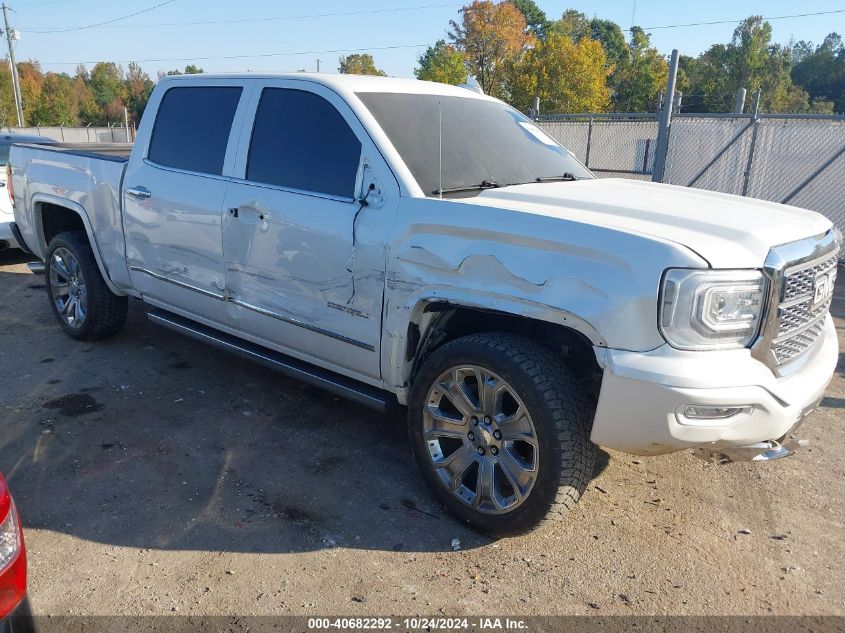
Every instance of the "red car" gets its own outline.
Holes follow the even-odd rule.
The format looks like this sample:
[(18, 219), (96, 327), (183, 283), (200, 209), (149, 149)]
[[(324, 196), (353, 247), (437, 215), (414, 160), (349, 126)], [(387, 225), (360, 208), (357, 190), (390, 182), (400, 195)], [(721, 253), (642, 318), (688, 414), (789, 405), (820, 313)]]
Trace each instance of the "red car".
[(26, 555), (20, 518), (4, 477), (0, 473), (0, 633), (30, 633), (33, 629), (30, 609), (26, 596)]

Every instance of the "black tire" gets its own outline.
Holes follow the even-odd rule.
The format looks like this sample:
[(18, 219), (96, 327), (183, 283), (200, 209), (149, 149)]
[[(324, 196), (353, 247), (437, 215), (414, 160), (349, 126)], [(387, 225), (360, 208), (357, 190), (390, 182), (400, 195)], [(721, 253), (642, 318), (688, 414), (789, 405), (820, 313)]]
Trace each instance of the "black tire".
[[(128, 307), (128, 297), (115, 295), (107, 286), (100, 272), (85, 231), (68, 231), (56, 235), (50, 242), (45, 263), (45, 273), (47, 293), (52, 310), (59, 324), (68, 335), (77, 340), (100, 340), (111, 336), (120, 330), (126, 322)], [(61, 314), (54, 298), (52, 269), (55, 264), (54, 257), (57, 249), (66, 249), (78, 261), (78, 274), (84, 281), (87, 308), (85, 316), (76, 327), (69, 324)]]
[[(528, 338), (504, 333), (491, 333), (466, 336), (447, 343), (432, 353), (423, 363), (411, 389), (408, 418), (410, 440), (415, 458), (424, 478), (438, 499), (449, 512), (491, 536), (521, 533), (546, 525), (560, 522), (567, 511), (576, 504), (592, 477), (597, 449), (589, 438), (594, 408), (577, 383), (572, 373), (551, 350)], [(531, 417), (536, 434), (537, 452), (536, 478), (528, 495), (513, 510), (499, 514), (484, 513), (458, 498), (437, 475), (430, 448), (424, 437), (424, 411), (430, 391), (442, 373), (462, 364), (478, 366), (494, 373), (515, 389)]]

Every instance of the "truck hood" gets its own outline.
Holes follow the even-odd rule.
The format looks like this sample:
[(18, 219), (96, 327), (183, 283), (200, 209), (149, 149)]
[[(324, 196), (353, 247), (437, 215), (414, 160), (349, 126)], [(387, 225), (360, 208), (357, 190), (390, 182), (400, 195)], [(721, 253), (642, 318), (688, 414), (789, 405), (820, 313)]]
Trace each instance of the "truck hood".
[(771, 247), (824, 233), (832, 227), (831, 222), (818, 213), (772, 202), (691, 188), (623, 179), (593, 179), (580, 181), (530, 184), (487, 190), (476, 196), (454, 201), (553, 217), (657, 238), (682, 244), (703, 258), (714, 268), (760, 268)]

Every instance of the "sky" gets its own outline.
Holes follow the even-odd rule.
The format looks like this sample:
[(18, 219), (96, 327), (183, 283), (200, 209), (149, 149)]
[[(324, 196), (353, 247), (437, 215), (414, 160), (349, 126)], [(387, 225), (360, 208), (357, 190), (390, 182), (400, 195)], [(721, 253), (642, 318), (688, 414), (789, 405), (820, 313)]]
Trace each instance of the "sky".
[[(458, 19), (458, 10), (464, 3), (445, 0), (289, 0), (285, 1), (255, 0), (135, 0), (120, 2), (109, 0), (9, 0), (11, 25), (21, 32), (16, 51), (17, 60), (39, 59), (44, 70), (73, 74), (77, 64), (101, 61), (138, 61), (154, 80), (159, 72), (195, 63), (210, 72), (317, 70), (317, 59), (323, 72), (337, 72), (338, 57), (349, 52), (370, 52), (381, 69), (393, 76), (412, 77), (417, 58), (426, 46), (445, 36), (450, 19)], [(566, 1), (538, 0), (538, 4), (550, 18), (558, 18), (566, 8), (574, 8), (588, 15), (613, 20), (628, 29), (633, 24), (649, 27), (729, 20), (727, 24), (647, 29), (655, 46), (665, 54), (677, 47), (682, 54), (697, 55), (716, 42), (729, 42), (737, 20), (755, 14), (771, 17), (845, 9), (845, 0), (815, 0), (797, 3), (792, 0), (720, 0), (696, 1), (646, 0)], [(832, 30), (845, 35), (845, 12), (833, 14), (771, 20), (775, 41), (807, 40), (819, 43)], [(91, 28), (78, 28), (108, 21), (112, 23)], [(142, 10), (134, 17), (114, 20)]]

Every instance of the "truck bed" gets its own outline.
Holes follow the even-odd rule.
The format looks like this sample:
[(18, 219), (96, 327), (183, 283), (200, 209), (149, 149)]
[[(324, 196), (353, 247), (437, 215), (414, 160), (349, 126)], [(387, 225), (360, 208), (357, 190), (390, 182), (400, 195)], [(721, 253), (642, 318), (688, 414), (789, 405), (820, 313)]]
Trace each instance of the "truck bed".
[(46, 145), (40, 144), (36, 145), (23, 143), (16, 145), (35, 148), (42, 150), (75, 155), (90, 158), (103, 159), (118, 162), (127, 162), (132, 148), (132, 144), (124, 143), (61, 143)]

